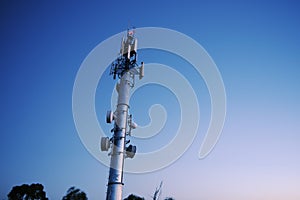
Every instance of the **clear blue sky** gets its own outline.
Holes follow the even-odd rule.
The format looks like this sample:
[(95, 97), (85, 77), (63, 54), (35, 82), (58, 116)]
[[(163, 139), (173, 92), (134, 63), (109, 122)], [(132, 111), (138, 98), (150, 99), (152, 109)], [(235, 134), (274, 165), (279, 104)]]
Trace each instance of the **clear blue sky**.
[[(171, 196), (177, 199), (237, 200), (286, 199), (293, 200), (300, 199), (299, 187), (300, 183), (300, 55), (300, 5), (298, 1), (96, 1), (91, 2), (43, 1), (5, 1), (0, 2), (1, 39), (0, 56), (0, 115), (1, 119), (0, 128), (1, 135), (0, 156), (0, 199), (5, 199), (12, 186), (28, 183), (38, 182), (43, 184), (49, 198), (60, 199), (69, 187), (74, 185), (85, 191), (90, 199), (104, 199), (108, 174), (108, 169), (89, 154), (79, 139), (73, 120), (72, 111), (72, 90), (76, 74), (83, 60), (94, 47), (107, 38), (126, 29), (129, 22), (137, 27), (157, 26), (173, 29), (184, 33), (196, 40), (206, 49), (216, 63), (224, 80), (227, 96), (227, 118), (221, 138), (211, 154), (203, 160), (198, 160), (198, 152), (209, 117), (209, 102), (207, 91), (200, 106), (203, 111), (203, 121), (204, 127), (200, 126), (199, 133), (194, 143), (184, 156), (170, 166), (162, 170), (146, 174), (125, 174), (124, 197), (131, 193), (135, 193), (149, 199), (160, 182), (164, 181), (162, 197)], [(99, 120), (110, 104), (104, 94), (97, 94)], [(132, 111), (138, 115), (140, 108), (147, 115), (147, 109), (136, 103)], [(148, 62), (159, 61), (145, 55), (139, 55)], [(170, 129), (179, 122), (174, 119), (168, 121)], [(143, 96), (137, 94), (135, 98), (136, 102), (141, 101)], [(169, 95), (162, 96), (162, 104)], [(202, 97), (200, 86), (197, 97)], [(112, 85), (103, 85), (109, 90)], [(142, 145), (137, 144), (139, 149), (143, 149)], [(199, 84), (203, 82), (199, 76)]]

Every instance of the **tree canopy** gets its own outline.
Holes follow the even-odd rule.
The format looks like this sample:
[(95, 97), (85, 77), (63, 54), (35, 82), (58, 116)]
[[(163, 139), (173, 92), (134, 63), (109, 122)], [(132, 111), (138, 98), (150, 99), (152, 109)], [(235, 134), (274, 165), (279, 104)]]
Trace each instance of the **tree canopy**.
[(86, 196), (85, 192), (81, 191), (80, 189), (76, 188), (73, 186), (74, 187), (70, 187), (67, 192), (67, 193), (63, 198), (62, 200), (88, 200), (87, 196)]
[(9, 200), (48, 200), (48, 199), (44, 190), (44, 186), (42, 184), (36, 183), (38, 184), (34, 184), (28, 185), (29, 184), (24, 184), (20, 186), (14, 186), (8, 195), (7, 195)]
[(131, 194), (126, 198), (123, 200), (144, 200), (144, 198), (137, 196), (133, 194)]
[[(8, 200), (49, 200), (46, 196), (46, 192), (44, 191), (44, 187), (41, 183), (38, 183), (34, 184), (30, 184), (32, 185), (24, 184), (20, 186), (14, 186), (7, 196), (8, 196)], [(64, 200), (88, 200), (86, 193), (77, 188), (73, 187), (68, 188), (66, 195), (61, 199)], [(133, 194), (131, 194), (126, 198), (123, 200), (146, 200), (143, 198)], [(156, 199), (155, 200), (159, 197), (160, 191), (161, 193), (162, 181), (160, 185), (157, 189), (156, 187), (155, 193), (153, 199)], [(167, 197), (163, 200), (173, 200), (175, 199), (171, 197)]]

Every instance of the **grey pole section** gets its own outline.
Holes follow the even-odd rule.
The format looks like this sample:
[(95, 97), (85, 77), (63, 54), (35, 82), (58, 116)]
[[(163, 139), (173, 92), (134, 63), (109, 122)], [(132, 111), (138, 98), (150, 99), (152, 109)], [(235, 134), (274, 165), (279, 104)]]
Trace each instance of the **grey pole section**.
[(136, 128), (137, 125), (132, 121), (132, 117), (129, 113), (130, 90), (134, 85), (134, 81), (135, 75), (139, 75), (140, 79), (144, 76), (143, 67), (143, 62), (141, 67), (138, 67), (136, 63), (137, 51), (137, 40), (134, 36), (134, 30), (128, 30), (126, 39), (123, 39), (121, 45), (120, 55), (111, 65), (111, 69), (110, 74), (113, 75), (114, 79), (118, 77), (120, 80), (116, 87), (118, 94), (118, 98), (116, 111), (114, 112), (109, 111), (106, 116), (106, 120), (109, 124), (114, 120), (114, 128), (112, 129), (113, 135), (110, 139), (108, 138), (101, 138), (101, 151), (107, 151), (110, 147), (112, 152), (108, 153), (111, 157), (106, 200), (122, 200), (123, 176), (124, 159), (127, 157), (133, 158), (136, 152), (136, 147), (132, 145), (126, 146), (129, 141), (126, 141), (126, 136), (131, 134), (131, 130)]

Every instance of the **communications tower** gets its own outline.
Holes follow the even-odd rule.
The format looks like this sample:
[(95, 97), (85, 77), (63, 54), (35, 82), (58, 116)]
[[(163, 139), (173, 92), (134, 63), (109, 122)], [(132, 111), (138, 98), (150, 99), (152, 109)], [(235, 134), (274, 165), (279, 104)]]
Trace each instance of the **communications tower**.
[(122, 39), (120, 52), (118, 58), (111, 64), (110, 75), (112, 75), (114, 79), (119, 79), (116, 85), (116, 90), (118, 94), (117, 106), (115, 112), (108, 111), (106, 115), (106, 122), (110, 123), (114, 122), (114, 126), (112, 130), (113, 134), (112, 138), (106, 137), (101, 137), (101, 151), (110, 151), (108, 155), (111, 156), (108, 182), (107, 189), (106, 200), (122, 200), (123, 175), (124, 159), (127, 158), (133, 158), (136, 152), (136, 146), (129, 144), (131, 140), (126, 140), (126, 136), (131, 134), (131, 130), (137, 127), (136, 123), (133, 122), (131, 113), (129, 115), (129, 109), (130, 89), (134, 87), (135, 80), (135, 76), (138, 75), (140, 80), (144, 75), (144, 65), (143, 61), (139, 67), (137, 63), (137, 40), (134, 29), (128, 29), (126, 37)]

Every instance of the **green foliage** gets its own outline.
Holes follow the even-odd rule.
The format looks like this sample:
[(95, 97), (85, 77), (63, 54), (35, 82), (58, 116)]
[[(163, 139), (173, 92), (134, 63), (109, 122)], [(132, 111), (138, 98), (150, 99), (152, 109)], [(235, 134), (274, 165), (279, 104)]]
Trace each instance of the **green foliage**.
[(20, 186), (14, 186), (8, 195), (7, 195), (9, 200), (48, 200), (47, 196), (46, 198), (46, 193), (43, 191), (44, 189), (43, 185), (38, 183), (37, 184), (33, 184), (29, 185), (28, 184), (24, 184)]
[(86, 196), (85, 192), (81, 191), (81, 190), (76, 188), (73, 186), (74, 187), (70, 187), (67, 192), (67, 193), (63, 198), (62, 200), (88, 200), (87, 196)]

